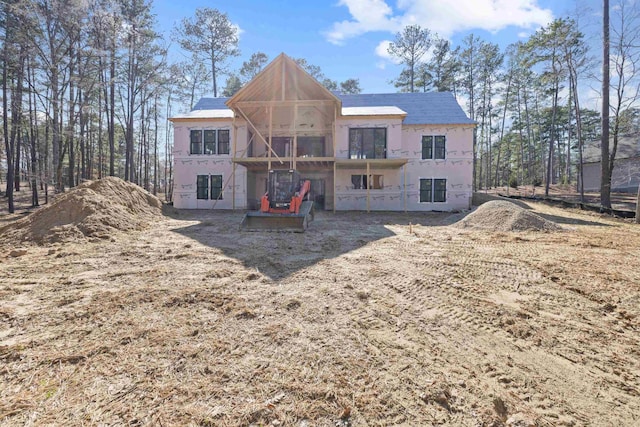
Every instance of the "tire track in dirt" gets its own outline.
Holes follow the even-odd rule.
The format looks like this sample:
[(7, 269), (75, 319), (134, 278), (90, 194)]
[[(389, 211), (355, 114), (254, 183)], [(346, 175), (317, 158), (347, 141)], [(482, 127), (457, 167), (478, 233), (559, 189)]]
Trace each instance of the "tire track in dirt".
[[(455, 342), (457, 348), (463, 348), (473, 341), (475, 354), (465, 355), (465, 351), (446, 354), (447, 358), (471, 365), (475, 363), (477, 354), (494, 354), (494, 365), (504, 368), (503, 360), (512, 360), (510, 369), (490, 368), (486, 376), (493, 379), (494, 390), (505, 390), (521, 404), (531, 407), (552, 423), (557, 422), (571, 424), (576, 421), (585, 422), (591, 417), (589, 404), (579, 407), (573, 402), (550, 402), (546, 397), (550, 388), (559, 387), (576, 390), (580, 389), (580, 384), (567, 385), (570, 377), (584, 378), (585, 370), (559, 357), (536, 350), (527, 343), (508, 334), (489, 320), (496, 306), (485, 299), (486, 290), (474, 285), (462, 286), (451, 281), (452, 270), (429, 262), (409, 263), (402, 261), (416, 256), (416, 247), (410, 244), (397, 251), (400, 256), (392, 260), (370, 257), (365, 264), (386, 262), (394, 265), (393, 271), (370, 279), (369, 286), (377, 289), (388, 288), (394, 292), (396, 301), (401, 297), (407, 306), (402, 312), (416, 316), (423, 322), (430, 322), (438, 315), (458, 333), (443, 333), (443, 337), (450, 342)], [(487, 271), (484, 279), (499, 287), (510, 277), (530, 285), (532, 278), (538, 281), (544, 281), (540, 273), (524, 268), (511, 268), (508, 274), (500, 276)], [(549, 385), (534, 383), (528, 378), (531, 371), (542, 373), (544, 378), (558, 378)], [(376, 321), (374, 312), (365, 314), (367, 327), (383, 328), (386, 322)], [(492, 261), (477, 260), (453, 265), (469, 268), (486, 265)], [(431, 338), (422, 344), (433, 345), (435, 341)], [(500, 344), (487, 347), (485, 343), (496, 343)], [(411, 308), (420, 307), (418, 313)], [(522, 354), (525, 346), (527, 355)], [(475, 371), (476, 376), (483, 373)], [(420, 311), (429, 315), (420, 315)], [(583, 390), (588, 393), (594, 390)], [(476, 251), (475, 256), (481, 258)]]

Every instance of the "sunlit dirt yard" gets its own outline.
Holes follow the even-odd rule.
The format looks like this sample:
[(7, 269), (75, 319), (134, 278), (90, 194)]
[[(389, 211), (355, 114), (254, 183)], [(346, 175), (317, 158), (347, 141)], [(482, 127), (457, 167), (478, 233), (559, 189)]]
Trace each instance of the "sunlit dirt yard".
[(145, 230), (118, 234), (112, 238), (37, 246), (19, 243), (0, 246), (0, 425), (386, 426), (390, 425), (505, 426), (635, 426), (640, 425), (640, 225), (532, 203), (526, 206), (563, 227), (563, 232), (489, 232), (449, 226), (464, 214), (318, 213), (305, 234), (239, 232), (241, 212), (183, 211), (159, 219)]

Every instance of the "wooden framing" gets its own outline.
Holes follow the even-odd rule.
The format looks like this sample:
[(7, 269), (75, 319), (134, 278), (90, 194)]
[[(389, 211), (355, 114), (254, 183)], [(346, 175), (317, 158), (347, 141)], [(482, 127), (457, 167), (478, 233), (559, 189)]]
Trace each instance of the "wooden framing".
[(268, 148), (270, 153), (273, 153), (274, 157), (282, 164), (284, 164), (282, 160), (272, 148), (270, 142), (267, 142), (260, 132), (253, 124), (244, 113), (241, 109), (238, 109), (238, 111), (252, 128), (255, 132), (262, 140), (266, 145)]
[[(269, 122), (268, 126), (269, 138), (269, 142), (273, 141), (272, 140), (273, 132), (272, 126), (273, 112), (273, 105), (269, 105)], [(268, 153), (268, 159), (269, 157), (268, 164), (268, 170), (271, 170), (271, 151), (273, 150), (269, 150)]]
[[(232, 178), (233, 176), (232, 185), (232, 210), (235, 210), (236, 194), (236, 163), (232, 161)], [(232, 148), (232, 158), (236, 157), (237, 141), (237, 132), (236, 117), (234, 113), (234, 115), (232, 126), (233, 131)]]
[(370, 179), (370, 161), (366, 161), (366, 178), (367, 184), (366, 201), (367, 211), (369, 214), (370, 210), (370, 188), (371, 184)]

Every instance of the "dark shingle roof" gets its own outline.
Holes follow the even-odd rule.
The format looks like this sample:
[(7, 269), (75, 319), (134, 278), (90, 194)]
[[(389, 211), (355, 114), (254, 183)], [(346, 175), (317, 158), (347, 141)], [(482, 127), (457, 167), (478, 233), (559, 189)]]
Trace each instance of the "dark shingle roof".
[[(620, 159), (640, 157), (640, 135), (623, 135), (619, 138), (616, 155), (616, 159)], [(601, 156), (601, 145), (600, 141), (591, 141), (584, 144), (583, 159), (583, 163), (591, 163), (600, 162)], [(613, 146), (613, 139), (610, 139), (610, 151)]]
[(225, 109), (229, 109), (225, 104), (229, 98), (225, 97), (219, 97), (217, 98), (201, 98), (193, 108), (193, 110), (206, 110)]
[[(342, 107), (363, 107), (386, 106), (395, 106), (408, 113), (403, 124), (475, 124), (467, 116), (458, 103), (451, 92), (427, 92), (425, 93), (401, 93), (379, 94), (358, 94), (350, 95), (335, 93), (342, 101)], [(225, 103), (229, 98), (203, 98), (195, 105), (194, 110), (218, 109), (227, 109)]]
[(403, 124), (473, 124), (474, 122), (468, 118), (451, 92), (427, 92), (425, 93), (402, 93), (380, 94), (361, 94), (353, 95), (337, 94), (342, 101), (342, 107), (392, 106), (396, 106), (408, 113)]

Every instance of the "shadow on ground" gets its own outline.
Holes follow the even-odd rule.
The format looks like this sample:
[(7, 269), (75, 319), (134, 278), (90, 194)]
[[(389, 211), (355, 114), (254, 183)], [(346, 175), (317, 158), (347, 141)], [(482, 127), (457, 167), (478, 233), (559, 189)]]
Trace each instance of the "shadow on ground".
[(606, 223), (600, 222), (590, 221), (569, 217), (547, 214), (539, 212), (536, 212), (536, 214), (550, 221), (552, 221), (558, 224), (579, 225), (583, 225), (605, 227), (610, 227), (611, 225)]
[(410, 224), (428, 226), (438, 226), (451, 224), (454, 214), (444, 213), (340, 212), (334, 214), (330, 212), (316, 212), (315, 218), (305, 233), (270, 232), (250, 232), (238, 231), (244, 213), (236, 211), (212, 211), (194, 210), (167, 212), (168, 216), (179, 220), (200, 222), (195, 224), (173, 229), (174, 232), (195, 240), (204, 245), (222, 250), (225, 255), (240, 260), (246, 267), (253, 268), (275, 280), (284, 278), (300, 270), (326, 259), (334, 258), (364, 246), (372, 242), (395, 235), (394, 226), (406, 226)]

